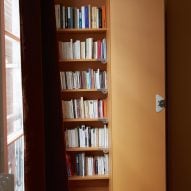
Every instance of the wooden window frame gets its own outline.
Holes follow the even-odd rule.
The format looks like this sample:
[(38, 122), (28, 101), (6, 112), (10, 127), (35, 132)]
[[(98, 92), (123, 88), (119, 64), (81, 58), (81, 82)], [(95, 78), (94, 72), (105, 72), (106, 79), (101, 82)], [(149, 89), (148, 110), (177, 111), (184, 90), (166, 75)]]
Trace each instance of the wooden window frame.
[[(16, 120), (22, 117), (19, 116), (21, 115), (13, 114), (7, 116), (6, 93), (6, 68), (7, 68), (5, 61), (5, 36), (6, 36), (13, 40), (20, 43), (20, 38), (16, 36), (10, 32), (5, 30), (4, 11), (4, 0), (0, 0), (0, 17), (1, 15), (0, 22), (0, 152), (1, 155), (0, 160), (0, 173), (8, 173), (8, 146), (14, 143), (15, 142), (24, 135), (23, 129), (19, 130), (8, 135), (7, 125), (7, 121), (12, 119)], [(7, 66), (14, 69), (15, 65), (14, 65)]]
[(0, 59), (0, 72), (1, 76), (0, 83), (0, 93), (1, 91), (0, 100), (1, 103), (0, 108), (0, 116), (1, 114), (0, 128), (1, 136), (3, 137), (0, 137), (2, 141), (0, 143), (1, 152), (2, 156), (0, 159), (0, 172), (7, 173), (8, 171), (8, 162), (7, 164), (8, 159), (7, 142), (7, 128), (6, 109), (6, 84), (5, 57), (5, 42), (4, 38), (5, 36), (5, 32), (4, 27), (5, 29), (4, 18), (4, 0), (0, 0), (0, 35)]

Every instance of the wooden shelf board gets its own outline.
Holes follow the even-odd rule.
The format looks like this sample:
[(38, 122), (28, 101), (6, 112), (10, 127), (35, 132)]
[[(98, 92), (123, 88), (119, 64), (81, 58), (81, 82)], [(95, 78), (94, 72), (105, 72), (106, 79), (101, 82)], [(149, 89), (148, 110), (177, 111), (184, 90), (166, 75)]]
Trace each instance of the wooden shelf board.
[(83, 92), (106, 92), (107, 94), (108, 90), (106, 89), (66, 89), (68, 90), (63, 90), (62, 93), (69, 93), (76, 92), (74, 93)]
[(109, 149), (107, 148), (93, 147), (76, 147), (74, 148), (66, 148), (66, 151), (69, 152), (81, 152), (85, 151), (83, 152), (88, 151), (102, 151), (106, 153), (110, 152), (109, 151)]
[(108, 179), (109, 181), (109, 176), (107, 175), (95, 175), (93, 176), (71, 176), (70, 175), (69, 180), (107, 180)]
[(105, 118), (102, 118), (92, 119), (82, 118), (84, 119), (80, 118), (78, 119), (64, 119), (64, 122), (103, 122), (101, 121), (106, 122), (109, 120)]
[(89, 69), (90, 68), (95, 70), (100, 69), (102, 71), (107, 71), (107, 63), (104, 63), (104, 64), (99, 61), (93, 60), (95, 61), (84, 61), (86, 62), (80, 61), (70, 61), (72, 62), (68, 61), (60, 62), (58, 64), (61, 72), (62, 71), (85, 71)]
[(96, 59), (66, 59), (64, 60), (59, 60), (59, 63), (72, 62), (101, 62), (101, 63), (105, 64), (106, 62), (103, 63), (102, 60)]
[(93, 33), (91, 32), (95, 33), (102, 32), (106, 32), (107, 30), (107, 28), (87, 28), (85, 29), (59, 29), (58, 28), (57, 33), (85, 33), (83, 32), (87, 33), (85, 32), (90, 33), (90, 32)]

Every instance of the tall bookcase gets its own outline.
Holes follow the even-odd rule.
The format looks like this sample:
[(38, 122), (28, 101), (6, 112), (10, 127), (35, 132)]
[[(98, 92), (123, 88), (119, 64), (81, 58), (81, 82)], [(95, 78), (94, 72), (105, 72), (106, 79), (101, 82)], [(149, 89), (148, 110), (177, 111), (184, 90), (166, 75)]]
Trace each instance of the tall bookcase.
[[(111, 143), (110, 139), (111, 135), (111, 119), (110, 70), (110, 39), (109, 0), (55, 0), (55, 10), (57, 26), (57, 38), (59, 50), (59, 64), (62, 88), (62, 104), (64, 116), (64, 135), (66, 139), (67, 164), (69, 177), (69, 185), (70, 191), (107, 191), (111, 190)], [(81, 43), (85, 41), (85, 46)], [(90, 48), (92, 52), (90, 54)]]

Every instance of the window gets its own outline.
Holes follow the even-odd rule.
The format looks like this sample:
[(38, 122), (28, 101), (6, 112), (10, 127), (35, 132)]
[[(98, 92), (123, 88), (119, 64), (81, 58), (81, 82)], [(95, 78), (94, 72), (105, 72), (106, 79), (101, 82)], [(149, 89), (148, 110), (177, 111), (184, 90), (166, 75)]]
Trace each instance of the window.
[(6, 145), (7, 161), (7, 169), (8, 173), (14, 174), (15, 186), (15, 191), (24, 191), (24, 149), (23, 126), (23, 114), (21, 76), (21, 61), (20, 38), (20, 29), (19, 6), (19, 0), (4, 0), (4, 26), (3, 30), (4, 38), (5, 55), (3, 57), (5, 58), (4, 63), (5, 70), (6, 104), (6, 108), (4, 108), (6, 111), (6, 124), (7, 140)]

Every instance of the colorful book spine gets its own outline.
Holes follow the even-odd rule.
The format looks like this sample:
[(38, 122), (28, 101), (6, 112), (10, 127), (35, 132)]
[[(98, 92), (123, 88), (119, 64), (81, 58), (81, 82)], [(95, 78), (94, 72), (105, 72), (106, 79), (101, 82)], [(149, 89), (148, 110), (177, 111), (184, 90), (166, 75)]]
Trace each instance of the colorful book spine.
[(56, 3), (55, 8), (56, 27), (57, 29), (64, 28), (62, 29), (69, 28), (77, 28), (75, 29), (83, 28), (81, 29), (90, 28), (106, 28), (106, 9), (105, 5), (103, 5), (100, 7), (99, 7), (88, 5), (81, 6), (80, 8), (72, 7), (66, 7), (62, 5)]

